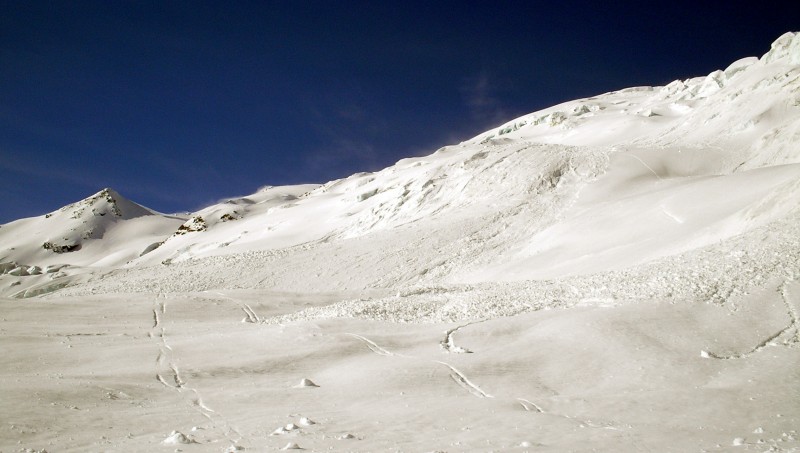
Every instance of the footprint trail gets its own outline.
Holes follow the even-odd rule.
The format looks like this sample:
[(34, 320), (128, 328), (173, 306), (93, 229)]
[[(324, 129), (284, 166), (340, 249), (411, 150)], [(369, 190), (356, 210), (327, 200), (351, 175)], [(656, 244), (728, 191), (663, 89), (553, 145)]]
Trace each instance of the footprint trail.
[(184, 396), (190, 406), (196, 410), (211, 423), (213, 429), (218, 430), (228, 442), (237, 443), (241, 441), (243, 437), (241, 433), (226, 421), (223, 417), (204, 402), (199, 391), (195, 388), (188, 386), (182, 375), (173, 351), (167, 340), (167, 331), (164, 325), (164, 316), (167, 310), (166, 294), (159, 294), (154, 302), (153, 313), (153, 324), (148, 334), (149, 338), (155, 339), (158, 346), (158, 352), (155, 360), (156, 380), (162, 385)]

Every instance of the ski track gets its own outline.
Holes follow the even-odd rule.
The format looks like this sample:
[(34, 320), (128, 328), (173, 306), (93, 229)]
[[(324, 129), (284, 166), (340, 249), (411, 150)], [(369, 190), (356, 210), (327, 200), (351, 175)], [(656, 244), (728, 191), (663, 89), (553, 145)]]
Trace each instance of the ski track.
[(528, 400), (521, 398), (517, 398), (517, 399), (520, 403), (520, 404), (524, 409), (526, 411), (530, 411), (540, 413), (544, 413), (544, 411), (541, 407), (534, 403)]
[(685, 222), (684, 220), (673, 214), (667, 210), (664, 206), (660, 206), (661, 212), (666, 216), (677, 223), (678, 224), (684, 224)]
[(440, 343), (443, 350), (448, 353), (472, 353), (473, 351), (467, 349), (459, 346), (455, 344), (454, 337), (455, 332), (465, 327), (487, 321), (485, 320), (480, 320), (478, 321), (474, 321), (461, 325), (460, 325), (445, 332), (445, 338)]
[(255, 312), (247, 303), (241, 302), (242, 303), (242, 307), (246, 314), (248, 319), (248, 322), (253, 323), (261, 323), (261, 320)]
[(794, 328), (795, 332), (794, 340), (787, 340), (796, 343), (800, 343), (800, 317), (795, 306), (790, 300), (788, 293), (788, 289), (789, 283), (794, 280), (788, 279), (781, 288), (781, 294), (785, 305), (786, 305), (791, 322), (790, 326)]
[[(515, 399), (525, 411), (540, 414), (544, 414), (572, 421), (582, 427), (611, 430), (620, 430), (613, 422), (599, 422), (588, 419), (577, 418), (569, 415), (547, 412), (539, 405), (527, 399), (521, 398)], [(461, 387), (477, 398), (495, 398), (469, 379), (465, 374), (450, 364), (443, 361), (432, 360), (430, 362), (447, 367), (452, 380)], [(345, 334), (357, 339), (363, 343), (375, 354), (387, 357), (392, 356), (423, 361), (426, 359), (398, 354), (385, 349), (366, 337), (352, 333)], [(445, 338), (440, 344), (444, 349), (448, 343), (450, 347), (455, 347), (452, 341), (452, 334), (458, 330), (473, 324), (488, 321), (486, 320), (478, 320), (447, 330)], [(433, 371), (430, 376), (433, 377)]]
[(468, 379), (463, 373), (448, 363), (439, 361), (435, 362), (446, 366), (450, 371), (451, 378), (458, 384), (477, 397), (482, 398), (493, 398), (493, 396), (485, 392), (479, 387)]
[[(262, 323), (264, 322), (250, 306), (246, 303), (224, 294), (221, 292), (215, 291), (211, 294), (215, 294), (225, 299), (233, 302), (237, 304), (245, 314), (245, 319), (244, 317), (243, 322), (252, 323)], [(203, 292), (209, 293), (209, 291), (205, 291)]]
[(778, 291), (787, 310), (787, 314), (789, 318), (789, 325), (755, 345), (754, 347), (744, 352), (725, 355), (707, 351), (701, 351), (704, 357), (720, 360), (734, 360), (747, 358), (759, 352), (769, 346), (777, 346), (776, 340), (782, 338), (794, 330), (794, 335), (781, 341), (783, 345), (791, 347), (796, 346), (800, 341), (800, 324), (798, 314), (796, 309), (790, 300), (788, 292), (788, 287), (792, 279), (787, 279), (781, 286)]
[(648, 170), (659, 180), (662, 180), (662, 178), (648, 165), (640, 158), (639, 157), (632, 154), (628, 154), (626, 153), (621, 155), (627, 156), (634, 159), (638, 161)]
[[(521, 398), (516, 398), (516, 400), (525, 411), (540, 414), (544, 414), (572, 421), (581, 427), (585, 427), (597, 429), (620, 430), (614, 423), (606, 422), (599, 422), (588, 419), (582, 419), (573, 417), (569, 415), (547, 412), (540, 406), (527, 399)], [(479, 386), (473, 382), (462, 372), (448, 363), (434, 360), (432, 362), (446, 367), (452, 380), (461, 387), (477, 398), (495, 398), (494, 396), (486, 392)], [(397, 354), (390, 351), (378, 345), (371, 340), (361, 335), (350, 333), (345, 334), (347, 335), (356, 338), (367, 346), (373, 353), (383, 356), (392, 356), (418, 360), (425, 360), (414, 357)], [(485, 321), (486, 320), (469, 323), (452, 329), (453, 332), (469, 325)]]
[[(441, 364), (449, 369), (451, 378), (458, 384), (476, 397), (483, 398), (494, 398), (485, 392), (478, 386), (471, 381), (460, 371), (448, 363), (440, 361), (431, 361), (434, 363)], [(407, 356), (396, 354), (383, 348), (367, 338), (358, 334), (348, 333), (345, 334), (353, 337), (363, 342), (372, 352), (382, 356), (394, 356), (420, 360), (414, 357)]]
[(517, 398), (517, 400), (520, 405), (525, 411), (540, 414), (547, 415), (568, 420), (578, 424), (581, 427), (585, 427), (597, 429), (620, 430), (614, 423), (606, 422), (599, 422), (588, 419), (582, 419), (562, 414), (551, 412), (547, 412), (540, 406), (524, 398)]
[[(209, 420), (213, 428), (218, 429), (229, 442), (235, 444), (242, 440), (242, 434), (213, 409), (206, 405), (197, 389), (189, 386), (181, 376), (181, 372), (173, 356), (173, 350), (167, 341), (166, 329), (163, 325), (163, 318), (166, 313), (167, 301), (159, 299), (166, 299), (166, 294), (160, 293), (156, 299), (152, 310), (154, 323), (148, 335), (151, 338), (158, 338), (157, 342), (159, 347), (155, 362), (156, 370), (156, 380), (162, 385), (177, 392), (187, 398), (190, 406), (199, 411), (202, 416)], [(189, 397), (184, 390), (191, 392), (194, 397)]]
[(375, 343), (367, 338), (356, 334), (350, 333), (345, 334), (356, 338), (362, 342), (371, 350), (375, 353), (379, 355), (386, 356), (391, 356), (395, 355), (395, 354), (379, 346)]

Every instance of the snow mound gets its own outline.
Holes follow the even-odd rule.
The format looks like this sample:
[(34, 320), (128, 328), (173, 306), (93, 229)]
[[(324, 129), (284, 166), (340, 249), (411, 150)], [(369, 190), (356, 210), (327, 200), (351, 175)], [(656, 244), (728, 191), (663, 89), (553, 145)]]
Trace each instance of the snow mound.
[(301, 417), (300, 421), (299, 419), (299, 424), (303, 426), (310, 426), (316, 424), (314, 421), (306, 417)]
[(289, 424), (280, 427), (274, 430), (270, 435), (273, 436), (277, 436), (291, 433), (300, 429), (300, 427), (293, 423), (289, 423)]
[(180, 432), (173, 430), (161, 443), (164, 445), (173, 445), (190, 444), (197, 443), (195, 440), (191, 439), (184, 434)]
[(300, 383), (295, 386), (295, 388), (297, 388), (319, 387), (319, 385), (318, 385), (309, 379), (305, 378), (303, 379), (302, 379)]

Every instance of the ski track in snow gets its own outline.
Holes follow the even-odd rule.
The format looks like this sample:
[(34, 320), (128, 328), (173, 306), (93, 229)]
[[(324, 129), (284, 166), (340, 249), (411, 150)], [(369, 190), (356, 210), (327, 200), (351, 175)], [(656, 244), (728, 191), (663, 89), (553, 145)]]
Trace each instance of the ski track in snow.
[(435, 363), (439, 363), (447, 367), (450, 371), (450, 375), (453, 380), (472, 394), (480, 398), (493, 398), (493, 396), (485, 392), (477, 385), (472, 382), (460, 371), (451, 365), (442, 361), (438, 361)]
[[(252, 323), (262, 323), (263, 321), (251, 307), (247, 303), (226, 295), (221, 292), (217, 291), (211, 292), (225, 299), (233, 302), (239, 305), (245, 315), (243, 322)], [(209, 293), (209, 291), (205, 291), (203, 292)]]
[[(600, 422), (592, 420), (578, 418), (568, 415), (546, 411), (539, 405), (527, 399), (521, 398), (516, 398), (516, 400), (525, 411), (537, 414), (544, 414), (572, 421), (581, 427), (585, 427), (597, 429), (616, 430), (621, 430), (614, 423), (608, 422)], [(478, 385), (469, 379), (463, 372), (446, 362), (433, 360), (429, 362), (441, 365), (447, 368), (450, 376), (453, 381), (472, 395), (478, 398), (485, 398), (496, 399), (496, 397), (486, 392)], [(373, 341), (361, 335), (350, 333), (345, 334), (347, 335), (356, 338), (367, 346), (373, 353), (383, 356), (391, 356), (400, 357), (417, 360), (425, 360), (394, 353), (380, 346)], [(466, 324), (451, 330), (454, 331), (472, 324), (483, 322), (486, 320), (482, 320)]]
[(686, 222), (685, 221), (667, 210), (664, 206), (660, 206), (660, 208), (663, 214), (678, 224), (683, 224)]
[[(449, 369), (451, 378), (458, 384), (476, 397), (483, 398), (494, 398), (485, 392), (478, 386), (471, 381), (460, 371), (448, 363), (440, 361), (431, 361), (434, 363), (441, 364)], [(387, 350), (365, 337), (361, 335), (350, 333), (345, 334), (351, 336), (359, 340), (363, 343), (373, 352), (382, 356), (395, 356), (418, 360), (424, 360), (413, 357), (397, 354)]]
[(630, 154), (624, 154), (624, 155), (632, 158), (638, 161), (639, 162), (648, 170), (659, 180), (662, 180), (662, 178), (647, 164), (640, 158), (637, 156)]
[(260, 323), (261, 321), (257, 314), (255, 313), (249, 305), (243, 302), (242, 303), (243, 307), (242, 307), (246, 314), (248, 322), (253, 323)]
[[(788, 292), (788, 286), (792, 279), (787, 279), (778, 290), (781, 295), (782, 300), (787, 310), (787, 314), (789, 318), (789, 325), (755, 345), (754, 347), (744, 352), (725, 355), (707, 351), (701, 351), (704, 357), (720, 360), (728, 360), (745, 359), (759, 352), (769, 346), (777, 346), (781, 344), (785, 346), (793, 347), (800, 344), (800, 323), (798, 320), (798, 314), (796, 309), (790, 300)], [(780, 344), (775, 341), (788, 335)], [(793, 331), (794, 335), (788, 336)]]
[(462, 347), (455, 344), (454, 337), (455, 332), (468, 326), (480, 323), (487, 320), (479, 320), (460, 325), (445, 332), (445, 337), (440, 344), (443, 350), (448, 353), (472, 353), (472, 351)]
[(521, 398), (517, 398), (521, 405), (525, 411), (528, 411), (540, 413), (544, 413), (544, 410), (536, 404), (528, 400)]
[[(156, 370), (156, 380), (165, 387), (173, 390), (186, 397), (191, 407), (199, 411), (202, 416), (208, 419), (214, 429), (218, 429), (227, 440), (234, 444), (240, 441), (243, 437), (241, 433), (214, 410), (209, 407), (203, 400), (199, 391), (195, 388), (188, 386), (186, 381), (181, 377), (181, 372), (173, 355), (173, 348), (167, 343), (167, 332), (163, 324), (163, 319), (166, 312), (166, 294), (160, 292), (155, 299), (152, 311), (154, 316), (154, 324), (148, 334), (150, 338), (157, 338), (159, 349), (155, 362)], [(190, 392), (194, 396), (189, 396), (184, 390)]]
[[(606, 422), (599, 422), (546, 411), (539, 405), (523, 398), (516, 398), (516, 400), (525, 411), (540, 414), (545, 414), (572, 421), (582, 427), (586, 427), (598, 429), (619, 430), (614, 423)], [(441, 365), (447, 368), (450, 376), (453, 381), (472, 395), (478, 398), (486, 398), (495, 399), (495, 397), (485, 391), (478, 385), (469, 379), (463, 372), (446, 362), (433, 360), (429, 362)], [(373, 341), (361, 335), (350, 333), (345, 334), (357, 339), (363, 343), (374, 353), (381, 356), (392, 356), (424, 361), (425, 360), (394, 353), (380, 346)], [(453, 329), (454, 330), (471, 324), (475, 324), (484, 321), (476, 321)]]
[(524, 410), (536, 414), (542, 414), (552, 416), (563, 419), (569, 420), (577, 424), (581, 427), (585, 427), (597, 429), (620, 430), (614, 423), (608, 422), (602, 422), (586, 419), (582, 419), (562, 414), (546, 411), (540, 406), (524, 398), (517, 398), (517, 401)]
[(793, 280), (787, 280), (781, 288), (781, 294), (784, 302), (788, 310), (789, 315), (791, 320), (791, 327), (793, 327), (795, 331), (795, 335), (793, 340), (791, 339), (786, 342), (791, 341), (795, 343), (795, 344), (800, 343), (800, 317), (798, 314), (797, 308), (795, 306), (790, 300), (788, 293), (788, 289), (789, 283)]
[(365, 337), (360, 335), (351, 333), (345, 334), (351, 336), (359, 340), (365, 344), (370, 350), (379, 355), (386, 356), (394, 356), (395, 354), (377, 345), (377, 344)]

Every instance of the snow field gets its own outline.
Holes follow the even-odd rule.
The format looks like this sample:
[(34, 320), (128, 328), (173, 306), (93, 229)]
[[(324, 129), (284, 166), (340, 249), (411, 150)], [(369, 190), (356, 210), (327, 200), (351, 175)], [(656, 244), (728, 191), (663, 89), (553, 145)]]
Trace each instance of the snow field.
[[(774, 278), (760, 291), (739, 299), (736, 307), (685, 301), (623, 301), (613, 306), (587, 305), (539, 311), (467, 324), (399, 324), (373, 320), (323, 319), (279, 325), (241, 323), (242, 302), (260, 317), (274, 309), (270, 300), (253, 301), (254, 293), (225, 293), (109, 295), (46, 300), (35, 306), (24, 300), (3, 300), (12, 310), (2, 323), (3, 344), (14, 345), (5, 360), (21, 367), (5, 367), (0, 377), (4, 391), (0, 409), (11, 417), (0, 429), (0, 448), (48, 448), (74, 452), (99, 449), (139, 451), (184, 435), (193, 451), (220, 451), (231, 446), (258, 451), (277, 450), (292, 442), (307, 450), (345, 449), (351, 451), (516, 450), (526, 443), (544, 451), (636, 448), (725, 449), (738, 437), (744, 447), (790, 451), (800, 447), (796, 437), (798, 399), (790, 375), (798, 366), (797, 341), (777, 342), (745, 357), (725, 359), (702, 358), (700, 350), (722, 355), (745, 352), (792, 322), (779, 290), (783, 282)], [(788, 282), (788, 303), (800, 306), (800, 284)], [(450, 343), (471, 353), (448, 352), (440, 346), (450, 336)], [(306, 378), (318, 387), (297, 385)]]
[[(302, 293), (304, 289), (333, 292), (348, 291), (357, 297), (343, 300), (326, 299), (328, 304), (285, 313), (275, 318), (262, 316), (261, 320), (271, 323), (330, 317), (353, 317), (399, 322), (448, 322), (492, 318), (548, 308), (569, 307), (584, 302), (613, 304), (625, 300), (672, 299), (724, 304), (732, 298), (744, 295), (776, 276), (793, 279), (800, 275), (800, 230), (797, 213), (786, 218), (704, 248), (654, 261), (646, 265), (622, 270), (550, 280), (511, 282), (488, 282), (468, 284), (419, 284), (381, 289), (375, 281), (340, 280), (307, 281), (306, 275), (315, 271), (312, 266), (303, 276), (291, 271), (281, 275), (277, 266), (267, 264), (279, 259), (288, 269), (291, 263), (319, 263), (319, 249), (299, 250), (278, 257), (268, 253), (212, 257), (159, 266), (157, 273), (148, 268), (132, 268), (115, 272), (108, 277), (62, 290), (52, 296), (148, 292), (160, 290), (171, 293), (224, 289), (268, 290), (279, 287), (291, 292)], [(342, 248), (339, 274), (371, 277), (383, 271), (380, 262), (372, 262), (372, 275), (347, 266), (361, 266), (370, 256), (367, 250)], [(366, 292), (358, 289), (361, 285), (375, 288)], [(394, 268), (396, 261), (389, 261), (387, 267)], [(267, 265), (268, 273), (258, 272)]]

